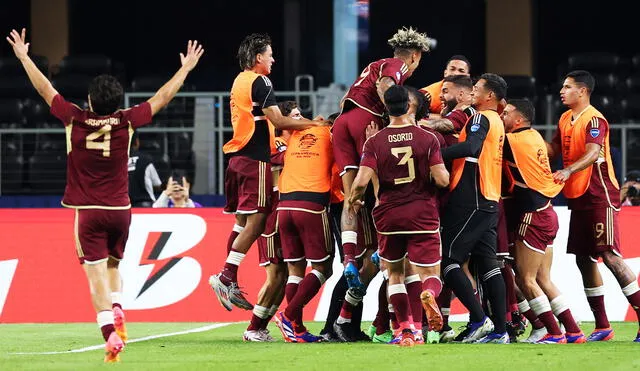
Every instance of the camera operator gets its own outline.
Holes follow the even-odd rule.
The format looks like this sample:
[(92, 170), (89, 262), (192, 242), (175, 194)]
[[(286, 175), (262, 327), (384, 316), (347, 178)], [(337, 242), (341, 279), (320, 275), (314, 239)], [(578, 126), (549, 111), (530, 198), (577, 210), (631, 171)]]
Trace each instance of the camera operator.
[(625, 182), (621, 189), (621, 196), (622, 206), (640, 206), (640, 170), (635, 170), (628, 172), (625, 178)]

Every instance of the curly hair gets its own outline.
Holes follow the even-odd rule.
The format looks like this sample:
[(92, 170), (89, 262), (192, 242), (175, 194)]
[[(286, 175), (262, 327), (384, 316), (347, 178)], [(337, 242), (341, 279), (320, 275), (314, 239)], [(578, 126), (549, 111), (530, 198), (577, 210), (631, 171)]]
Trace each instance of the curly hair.
[(124, 91), (122, 86), (118, 80), (113, 76), (104, 74), (96, 77), (90, 83), (88, 91), (93, 112), (99, 115), (108, 115), (114, 113), (119, 108), (124, 96)]
[(419, 33), (416, 29), (403, 27), (396, 32), (388, 42), (388, 43), (395, 51), (402, 50), (417, 50), (426, 52), (430, 51), (428, 39), (426, 33)]
[(271, 45), (271, 37), (267, 34), (260, 34), (254, 33), (245, 37), (241, 43), (238, 50), (237, 57), (239, 61), (240, 67), (243, 70), (253, 68), (256, 62), (256, 55), (266, 52), (268, 46)]

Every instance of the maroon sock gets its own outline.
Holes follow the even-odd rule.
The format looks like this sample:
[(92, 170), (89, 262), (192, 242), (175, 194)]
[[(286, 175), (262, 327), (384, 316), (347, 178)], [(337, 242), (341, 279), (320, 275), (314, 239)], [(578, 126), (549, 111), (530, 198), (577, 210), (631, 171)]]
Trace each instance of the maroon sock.
[(101, 330), (103, 337), (105, 341), (108, 341), (109, 337), (115, 330), (114, 324), (106, 324), (108, 325), (101, 326)]
[(116, 307), (120, 309), (122, 309), (122, 307), (120, 303), (113, 303), (112, 306), (112, 308), (116, 308)]
[(389, 314), (391, 325), (392, 330), (396, 330), (399, 329), (399, 324), (395, 313), (395, 309), (394, 307), (394, 311), (389, 311)]
[(538, 318), (543, 324), (546, 328), (549, 334), (554, 335), (561, 335), (562, 333), (554, 316), (550, 310), (542, 313), (538, 314)]
[(299, 285), (299, 287), (295, 295), (285, 310), (285, 314), (288, 318), (296, 320), (296, 325), (295, 332), (300, 333), (307, 332), (306, 328), (302, 322), (302, 314), (303, 308), (319, 291), (324, 280), (324, 275), (314, 269), (312, 272), (306, 275)]
[(533, 328), (535, 329), (539, 329), (545, 327), (543, 323), (539, 320), (537, 315), (536, 315), (532, 309), (530, 309), (520, 314), (522, 314), (531, 323)]
[(384, 333), (389, 330), (389, 324), (390, 320), (388, 307), (387, 290), (387, 285), (388, 281), (384, 280), (380, 287), (379, 291), (378, 300), (378, 310), (373, 325), (376, 329), (376, 334), (380, 335)]
[[(505, 267), (501, 268), (501, 272), (505, 283), (506, 293), (506, 302), (507, 306), (506, 308), (507, 316), (510, 317), (512, 312), (517, 312), (518, 308), (517, 304), (518, 302), (515, 289), (515, 279), (512, 268), (509, 264), (506, 264)], [(508, 318), (509, 322), (513, 319)]]
[(573, 333), (579, 333), (581, 330), (578, 326), (572, 314), (570, 309), (567, 309), (561, 313), (557, 316), (560, 322), (564, 325), (566, 332)]
[(444, 286), (440, 294), (437, 298), (437, 303), (440, 309), (443, 316), (443, 325), (444, 327), (448, 326), (448, 322), (452, 297), (452, 291), (448, 286)]
[(401, 286), (401, 284), (397, 284), (395, 285), (390, 285), (389, 288), (390, 289), (389, 302), (393, 305), (397, 321), (401, 330), (410, 329), (413, 322), (412, 316), (411, 316), (409, 300), (405, 288), (400, 289), (393, 286)]
[(234, 225), (234, 230), (232, 230), (228, 238), (227, 245), (227, 256), (229, 253), (232, 249), (233, 243), (239, 234), (240, 233), (235, 230), (235, 226)]
[(442, 292), (443, 290), (443, 286), (442, 282), (439, 277), (435, 276), (430, 276), (425, 278), (425, 279), (421, 284), (421, 289), (422, 291), (427, 290), (431, 290), (437, 301), (437, 299)]
[(247, 331), (256, 331), (262, 328), (262, 325), (263, 319), (259, 317), (255, 314), (253, 314), (249, 325), (247, 329)]
[(604, 295), (598, 295), (596, 296), (587, 296), (588, 303), (594, 315), (595, 320), (596, 324), (596, 328), (601, 329), (611, 327), (607, 317), (604, 301)]
[(344, 260), (345, 264), (349, 262), (356, 264), (355, 251), (356, 253), (356, 244), (352, 243), (343, 243), (342, 247), (343, 247), (344, 256)]
[(295, 276), (289, 276), (288, 282), (286, 283), (285, 290), (285, 295), (288, 305), (292, 300), (296, 294), (297, 291), (299, 287), (299, 283), (303, 280), (299, 277)]
[(409, 283), (405, 283), (407, 293), (410, 306), (410, 312), (414, 321), (414, 325), (417, 330), (422, 328), (422, 314), (423, 310), (422, 303), (420, 297), (422, 290), (422, 284), (418, 276), (418, 280)]

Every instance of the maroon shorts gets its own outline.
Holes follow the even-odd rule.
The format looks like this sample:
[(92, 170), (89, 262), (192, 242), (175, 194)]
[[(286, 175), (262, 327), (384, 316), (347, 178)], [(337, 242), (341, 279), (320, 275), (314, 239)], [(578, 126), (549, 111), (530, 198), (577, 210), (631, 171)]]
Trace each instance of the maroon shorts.
[(567, 252), (580, 256), (589, 256), (595, 260), (602, 252), (611, 251), (620, 256), (619, 237), (618, 211), (610, 207), (587, 210), (572, 210), (570, 222)]
[(280, 201), (278, 208), (278, 226), (282, 247), (282, 254), (285, 262), (295, 262), (305, 259), (310, 262), (323, 262), (333, 257), (334, 247), (333, 239), (328, 214), (326, 208), (316, 203), (307, 201)]
[(95, 264), (106, 260), (110, 257), (118, 261), (122, 259), (127, 241), (129, 232), (129, 228), (131, 221), (131, 210), (80, 209), (76, 209), (74, 228), (76, 246), (76, 250), (81, 264)]
[(523, 242), (526, 247), (544, 255), (547, 247), (552, 247), (559, 228), (558, 217), (551, 203), (547, 207), (535, 211), (522, 214), (519, 220), (515, 235), (516, 240)]
[(358, 222), (357, 243), (355, 253), (355, 258), (362, 258), (365, 254), (367, 250), (378, 250), (378, 240), (374, 222), (372, 216), (371, 210), (367, 205), (360, 210), (358, 214)]
[(513, 259), (513, 254), (512, 250), (514, 245), (515, 237), (514, 231), (518, 223), (518, 215), (514, 215), (513, 209), (514, 209), (515, 202), (513, 198), (507, 198), (505, 199), (501, 198), (499, 202), (499, 207), (497, 231), (497, 256), (509, 259)]
[(373, 121), (377, 123), (380, 129), (382, 128), (382, 118), (371, 113), (359, 107), (354, 107), (346, 112), (342, 113), (336, 120), (332, 128), (332, 135), (334, 158), (341, 175), (348, 169), (358, 169), (363, 148), (366, 138), (366, 127)]
[(277, 210), (279, 195), (278, 191), (273, 191), (271, 195), (271, 210), (267, 218), (264, 231), (257, 240), (259, 256), (259, 266), (265, 266), (271, 264), (278, 264), (282, 262), (282, 252), (278, 230), (278, 225)]
[(390, 262), (397, 262), (407, 257), (412, 264), (425, 267), (434, 266), (440, 263), (442, 255), (442, 246), (439, 232), (433, 233), (392, 234), (378, 234), (379, 244), (379, 255), (381, 259)]
[(224, 210), (225, 213), (251, 214), (256, 213), (268, 213), (270, 209), (270, 194), (272, 191), (272, 176), (270, 168), (270, 163), (256, 160), (243, 156), (233, 156), (229, 161), (225, 177), (225, 188), (226, 204)]

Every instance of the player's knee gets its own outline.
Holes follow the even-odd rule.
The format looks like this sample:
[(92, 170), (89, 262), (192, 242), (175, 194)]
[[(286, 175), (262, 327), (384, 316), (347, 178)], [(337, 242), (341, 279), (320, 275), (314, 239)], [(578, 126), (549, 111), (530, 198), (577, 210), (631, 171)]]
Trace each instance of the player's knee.
[(445, 281), (449, 279), (450, 275), (451, 272), (456, 269), (461, 269), (461, 264), (458, 262), (452, 259), (447, 257), (443, 257), (441, 264), (442, 269), (441, 270), (441, 274), (442, 276)]
[(482, 257), (478, 257), (476, 261), (477, 262), (478, 272), (482, 277), (485, 282), (494, 275), (493, 273), (497, 271), (497, 274), (501, 274), (500, 271), (500, 265), (496, 258)]

